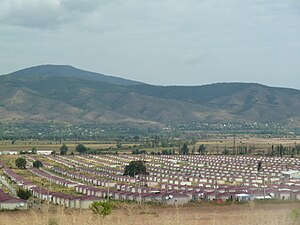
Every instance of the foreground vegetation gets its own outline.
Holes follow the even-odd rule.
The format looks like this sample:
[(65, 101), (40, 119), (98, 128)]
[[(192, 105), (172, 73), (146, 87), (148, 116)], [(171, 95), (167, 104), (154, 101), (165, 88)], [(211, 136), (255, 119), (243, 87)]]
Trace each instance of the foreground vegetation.
[(279, 204), (266, 204), (251, 202), (243, 205), (231, 205), (221, 206), (209, 204), (201, 204), (189, 205), (182, 207), (151, 206), (134, 204), (120, 204), (114, 209), (112, 214), (104, 217), (89, 210), (73, 210), (55, 206), (46, 205), (41, 209), (31, 210), (27, 212), (16, 211), (12, 212), (0, 212), (0, 224), (11, 225), (19, 224), (26, 225), (98, 225), (140, 225), (141, 223), (147, 225), (237, 225), (254, 225), (258, 224), (273, 225), (295, 225), (300, 224), (300, 218), (299, 213), (300, 205), (295, 203)]

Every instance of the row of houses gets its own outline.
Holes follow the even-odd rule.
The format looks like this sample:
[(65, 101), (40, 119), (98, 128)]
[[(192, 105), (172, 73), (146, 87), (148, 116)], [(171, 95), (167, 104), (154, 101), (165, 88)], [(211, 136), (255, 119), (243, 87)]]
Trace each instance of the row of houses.
[[(140, 160), (146, 157), (145, 159), (148, 171), (150, 171), (150, 175), (155, 173), (155, 177), (168, 177), (172, 178), (176, 177), (180, 180), (187, 180), (195, 182), (205, 182), (209, 181), (211, 182), (217, 180), (222, 181), (223, 177), (225, 182), (231, 181), (242, 182), (242, 181), (249, 182), (249, 181), (261, 183), (263, 177), (267, 178), (272, 181), (279, 181), (284, 172), (292, 170), (300, 172), (300, 159), (290, 158), (272, 158), (262, 157), (258, 158), (254, 157), (238, 157), (219, 156), (215, 157), (209, 156), (155, 156), (149, 155), (141, 157), (141, 156), (124, 155), (118, 156), (113, 155), (105, 157), (120, 158), (126, 157), (128, 161), (133, 160)], [(257, 166), (259, 161), (262, 161), (264, 172), (257, 172)]]
[[(263, 176), (257, 172), (257, 164), (260, 158), (248, 157), (216, 157), (198, 156), (189, 161), (191, 157), (179, 156), (166, 156), (162, 157), (152, 156), (144, 156), (147, 163), (147, 168), (150, 172), (150, 175), (144, 178), (147, 182), (151, 181), (159, 185), (155, 189), (156, 193), (167, 193), (171, 192), (183, 194), (189, 196), (188, 200), (197, 199), (214, 200), (218, 199), (225, 200), (241, 200), (267, 197), (283, 199), (299, 199), (300, 181), (297, 177), (297, 170), (289, 173), (284, 172), (288, 169), (297, 169), (299, 160), (279, 159), (264, 159), (264, 163), (278, 161), (278, 166), (274, 166), (268, 165), (269, 169), (263, 172), (268, 175)], [(140, 182), (140, 179), (120, 175), (120, 170), (114, 167), (108, 167), (112, 162), (116, 165), (123, 165), (131, 160), (139, 160), (144, 159), (139, 156), (125, 155), (118, 156), (110, 155), (102, 155), (95, 158), (80, 156), (69, 159), (65, 156), (60, 156), (56, 163), (65, 165), (68, 163), (75, 166), (70, 166), (68, 170), (58, 167), (52, 167), (53, 172), (58, 173), (66, 177), (74, 179), (79, 179), (84, 182), (103, 187), (111, 187), (110, 193), (114, 193), (111, 197), (124, 200), (132, 199), (136, 200), (137, 196), (141, 199), (141, 195), (145, 195), (145, 199), (153, 199), (153, 194), (150, 187), (137, 188), (136, 184)], [(82, 165), (89, 164), (94, 166), (84, 167)], [(197, 160), (199, 167), (194, 166)], [(105, 164), (99, 163), (105, 160)], [(113, 174), (116, 170), (119, 174)], [(112, 157), (111, 161), (107, 160)], [(265, 178), (266, 182), (262, 182)], [(123, 185), (123, 189), (119, 187)]]
[[(196, 196), (201, 196), (202, 199), (209, 200), (217, 199), (226, 200), (235, 199), (239, 200), (252, 199), (258, 199), (263, 198), (263, 194), (262, 181), (259, 186), (254, 184), (250, 185), (226, 185), (221, 183), (209, 181), (207, 179), (197, 185), (192, 185), (192, 182), (182, 181), (175, 179), (161, 179), (160, 188), (154, 190), (160, 192), (164, 192), (164, 190), (173, 191), (188, 194), (195, 199), (200, 198)], [(274, 183), (272, 189), (265, 185), (267, 192), (264, 197), (266, 198), (274, 197), (282, 199), (299, 199), (299, 185), (279, 185)], [(109, 176), (108, 173), (104, 173), (107, 178), (111, 178), (118, 181), (115, 187), (117, 190), (115, 191), (125, 191), (137, 195), (137, 187), (124, 180), (122, 180), (122, 176), (118, 176), (120, 179), (116, 179), (114, 175)], [(97, 185), (97, 177), (93, 176), (78, 174), (55, 167), (54, 171), (59, 173), (65, 176), (78, 179), (80, 177), (81, 180), (87, 182)], [(78, 167), (77, 170), (83, 171), (89, 174), (103, 176), (102, 172), (100, 173), (90, 168), (84, 168)], [(148, 194), (153, 189), (146, 187), (142, 187), (142, 193)], [(152, 178), (151, 174), (147, 179)], [(295, 180), (293, 184), (297, 184)], [(98, 186), (104, 186), (103, 184)]]
[(39, 187), (35, 187), (31, 189), (33, 196), (44, 201), (45, 201), (58, 205), (64, 206), (68, 208), (75, 208), (86, 209), (90, 207), (93, 202), (98, 201), (103, 201), (103, 199), (99, 197), (95, 196), (86, 196), (88, 195), (80, 196), (76, 196), (59, 192), (50, 192), (49, 190)]
[(136, 192), (113, 190), (110, 191), (109, 189), (105, 190), (85, 185), (80, 185), (82, 186), (77, 186), (76, 185), (75, 190), (80, 193), (91, 196), (96, 196), (107, 199), (107, 198), (122, 201), (132, 201), (144, 203), (146, 202), (150, 202), (160, 204), (166, 204), (170, 205), (179, 204), (184, 204), (188, 203), (191, 199), (189, 196), (183, 193), (177, 192), (166, 192), (160, 193), (162, 192), (150, 193), (145, 193), (140, 190)]
[[(100, 176), (98, 177), (90, 175), (85, 175), (77, 172), (73, 172), (62, 169), (58, 167), (55, 167), (51, 168), (51, 170), (56, 173), (73, 179), (82, 180), (83, 182), (90, 183), (96, 186), (109, 187), (114, 187), (116, 184), (117, 183), (113, 181), (108, 179), (99, 179)], [(87, 171), (83, 169), (77, 168), (77, 169), (81, 171), (90, 172), (87, 174), (94, 174), (88, 169)]]
[(74, 187), (78, 185), (78, 182), (71, 181), (54, 175), (41, 169), (32, 168), (28, 168), (27, 170), (34, 174), (51, 182), (55, 184), (60, 185), (66, 187)]
[[(229, 157), (221, 156), (217, 157), (199, 156), (195, 156), (198, 161), (199, 159), (197, 166), (188, 166), (196, 161), (192, 156), (161, 156), (161, 158), (157, 156), (149, 156), (147, 155), (145, 159), (147, 163), (147, 170), (151, 173), (146, 179), (161, 182), (160, 179), (171, 178), (171, 182), (176, 178), (182, 181), (190, 181), (194, 183), (200, 182), (211, 183), (216, 181), (221, 182), (242, 182), (263, 183), (263, 176), (272, 182), (279, 181), (284, 171), (295, 170), (300, 174), (300, 160), (298, 159), (267, 158), (241, 157)], [(118, 163), (116, 158), (120, 158), (120, 163), (124, 163), (124, 158), (127, 159), (128, 163), (132, 160), (139, 160), (144, 159), (138, 156), (126, 155), (117, 156), (113, 155), (108, 155), (102, 156), (91, 156), (99, 158), (102, 157), (106, 160), (110, 157), (114, 158), (113, 162)], [(262, 160), (263, 161), (264, 173), (257, 171), (257, 163)], [(103, 164), (100, 170), (108, 172), (111, 168), (107, 169)], [(88, 158), (85, 159), (94, 163), (95, 161)], [(179, 164), (173, 164), (175, 163), (183, 163), (184, 165), (180, 167)], [(115, 173), (115, 170), (110, 172)]]
[(30, 181), (24, 178), (20, 175), (16, 173), (11, 169), (6, 167), (3, 168), (3, 173), (11, 180), (15, 183), (16, 183), (17, 186), (22, 187), (25, 189), (29, 189), (36, 186), (35, 184), (34, 184)]
[[(19, 155), (21, 151), (14, 150), (11, 150), (7, 151), (0, 151), (0, 155)], [(37, 149), (36, 154), (41, 155), (48, 155), (52, 154), (53, 150), (38, 150)]]
[[(101, 186), (107, 187), (107, 189), (101, 189), (91, 186), (86, 185), (68, 186), (74, 188), (76, 192), (83, 194), (87, 196), (81, 196), (80, 199), (72, 197), (68, 195), (61, 193), (57, 196), (50, 192), (49, 194), (46, 190), (41, 190), (38, 188), (33, 188), (34, 195), (39, 198), (46, 200), (53, 203), (63, 205), (71, 208), (75, 207), (79, 207), (83, 208), (84, 205), (78, 206), (78, 201), (83, 199), (93, 201), (98, 200), (98, 201), (109, 198), (111, 199), (123, 201), (151, 202), (165, 204), (184, 204), (188, 202), (191, 198), (186, 194), (174, 191), (172, 192), (164, 192), (162, 193), (158, 190), (151, 189), (146, 187), (140, 188), (131, 189), (131, 191), (124, 191), (116, 189), (112, 189), (109, 191), (110, 186), (112, 188), (116, 186), (115, 181), (109, 185), (102, 184)], [(93, 183), (96, 185), (100, 180), (92, 178), (86, 175), (75, 174), (78, 176), (74, 177), (74, 173), (63, 170), (53, 166), (52, 170), (63, 175), (78, 179), (82, 178), (83, 181)], [(49, 179), (50, 174), (44, 172), (40, 170), (31, 168), (30, 171), (36, 171), (33, 173), (39, 176), (43, 173), (43, 178)], [(60, 185), (65, 186), (64, 183), (57, 183)], [(40, 195), (41, 191), (44, 194)], [(64, 180), (62, 177), (60, 180)]]
[(12, 196), (6, 193), (1, 189), (0, 190), (0, 210), (13, 210), (18, 209), (23, 210), (27, 209), (27, 201), (25, 200), (20, 199)]
[[(17, 174), (12, 170), (8, 168), (3, 168), (3, 170), (7, 177), (17, 184), (19, 186), (23, 188), (32, 192), (33, 196), (41, 200), (48, 201), (54, 204), (56, 204), (71, 208), (80, 208), (84, 209), (89, 208), (91, 204), (95, 201), (103, 201), (103, 199), (95, 196), (77, 196), (60, 192), (51, 192), (45, 188), (39, 187), (21, 176)], [(66, 186), (65, 180), (61, 183), (57, 183), (63, 186)], [(68, 187), (75, 187), (72, 185)]]
[[(68, 168), (77, 170), (77, 171), (95, 175), (98, 177), (104, 178), (107, 180), (98, 180), (92, 177), (82, 176), (80, 173), (76, 172), (67, 171), (67, 170), (56, 167), (51, 168), (53, 172), (63, 175), (70, 177), (70, 178), (82, 180), (86, 182), (93, 183), (94, 185), (103, 186), (103, 184), (112, 186), (116, 183), (109, 180), (112, 180), (118, 182), (123, 182), (134, 183), (138, 182), (138, 179), (130, 177), (131, 176), (122, 176), (123, 172), (118, 171), (114, 170), (106, 170), (105, 167), (97, 167), (93, 169), (89, 167), (95, 167), (90, 163), (86, 163), (80, 162), (76, 163), (76, 160), (72, 157), (71, 161), (68, 157), (64, 157), (60, 156), (59, 158), (56, 156), (47, 156), (46, 158), (51, 160), (61, 165), (67, 166)], [(86, 164), (91, 166), (85, 167), (81, 166)], [(88, 160), (94, 160), (89, 158)]]
[[(237, 193), (240, 194), (246, 194), (253, 192), (257, 193), (253, 196), (259, 198), (263, 196), (263, 189), (271, 189), (270, 196), (282, 199), (299, 199), (298, 191), (300, 191), (300, 179), (298, 178), (300, 173), (300, 160), (292, 158), (268, 158), (244, 157), (233, 157), (221, 156), (217, 157), (201, 156), (145, 156), (121, 155), (117, 156), (113, 155), (97, 156), (97, 162), (105, 161), (108, 162), (108, 158), (112, 157), (111, 163), (122, 165), (133, 160), (143, 160), (147, 161), (147, 170), (151, 173), (145, 179), (159, 183), (161, 190), (165, 189), (185, 192), (194, 191), (212, 190), (211, 197), (215, 191), (215, 184), (220, 185), (230, 184), (228, 188), (233, 189), (237, 187), (243, 187), (248, 193)], [(263, 161), (264, 173), (257, 171), (257, 165), (259, 161)], [(101, 163), (101, 171), (115, 170), (115, 168), (105, 168), (110, 163), (106, 163), (105, 166)], [(219, 193), (218, 188), (216, 192), (225, 199), (227, 194)], [(80, 156), (81, 160), (90, 160), (89, 158)], [(112, 178), (119, 182), (123, 182), (118, 178)], [(179, 167), (174, 165), (182, 164)], [(90, 162), (95, 163), (94, 159)]]

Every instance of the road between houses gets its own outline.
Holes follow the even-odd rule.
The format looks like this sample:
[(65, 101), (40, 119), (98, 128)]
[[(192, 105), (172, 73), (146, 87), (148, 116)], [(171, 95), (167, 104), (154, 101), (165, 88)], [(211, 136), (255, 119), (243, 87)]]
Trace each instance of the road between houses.
[(1, 183), (5, 185), (10, 191), (13, 196), (17, 196), (16, 191), (13, 187), (13, 186), (8, 183), (3, 176), (0, 176), (0, 179)]

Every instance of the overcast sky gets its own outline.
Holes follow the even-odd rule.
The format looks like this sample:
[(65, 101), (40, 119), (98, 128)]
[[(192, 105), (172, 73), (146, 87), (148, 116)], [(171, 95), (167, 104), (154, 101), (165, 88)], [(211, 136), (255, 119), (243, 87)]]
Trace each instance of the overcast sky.
[(24, 68), (42, 64), (67, 64), (83, 69), (140, 81), (152, 84), (169, 85), (200, 85), (209, 83), (234, 81), (262, 83), (273, 86), (291, 87), (300, 89), (300, 0), (294, 0), (110, 0), (0, 0), (0, 75)]

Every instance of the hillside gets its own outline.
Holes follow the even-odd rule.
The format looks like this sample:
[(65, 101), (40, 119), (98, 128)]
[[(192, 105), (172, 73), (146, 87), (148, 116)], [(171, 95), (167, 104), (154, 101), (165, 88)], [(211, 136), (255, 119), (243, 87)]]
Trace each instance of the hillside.
[(258, 84), (238, 83), (220, 83), (208, 85), (188, 87), (182, 86), (155, 86), (81, 70), (68, 66), (45, 65), (22, 70), (0, 77), (0, 111), (1, 115), (0, 122), (47, 122), (51, 121), (74, 124), (81, 123), (127, 123), (158, 124), (186, 122), (196, 121), (201, 122), (218, 122), (222, 121), (239, 122), (251, 121), (270, 122), (289, 122), (294, 123), (300, 121), (300, 90), (270, 87)]

